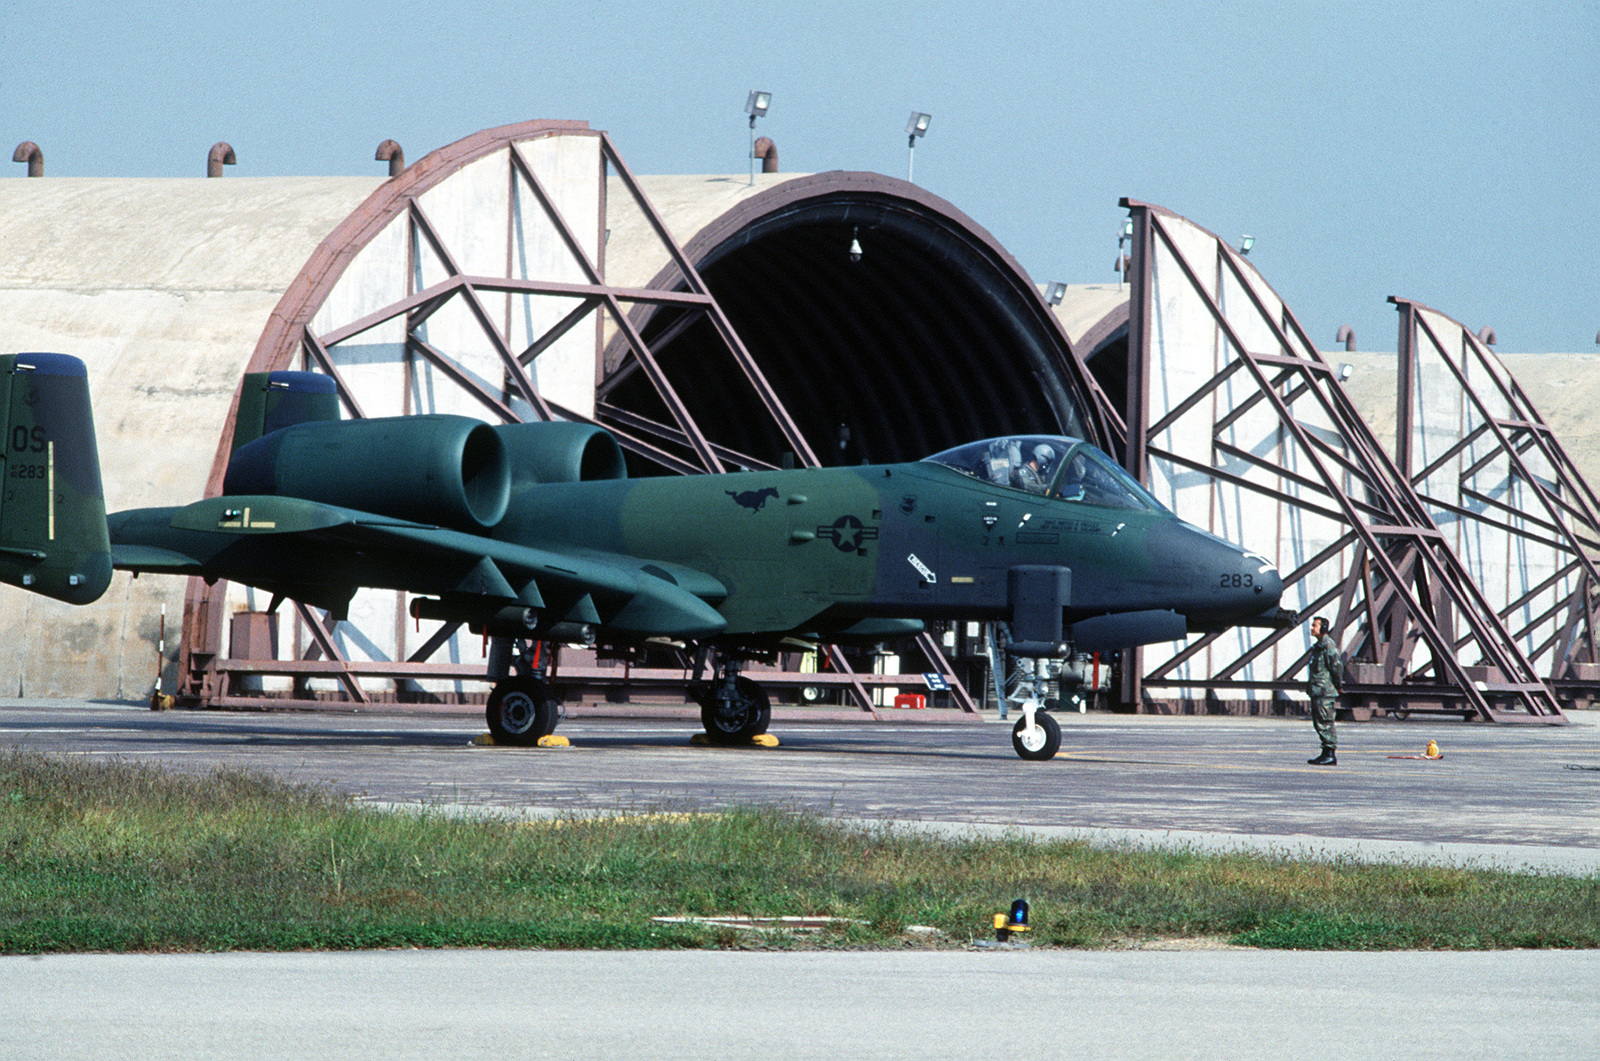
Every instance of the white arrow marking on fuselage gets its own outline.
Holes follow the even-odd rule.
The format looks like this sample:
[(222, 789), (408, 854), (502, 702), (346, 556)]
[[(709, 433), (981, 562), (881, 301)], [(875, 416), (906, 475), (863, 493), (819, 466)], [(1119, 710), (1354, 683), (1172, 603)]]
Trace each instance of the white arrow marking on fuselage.
[(937, 582), (936, 574), (914, 555), (913, 553), (908, 556), (908, 561), (919, 573), (925, 581), (931, 584)]

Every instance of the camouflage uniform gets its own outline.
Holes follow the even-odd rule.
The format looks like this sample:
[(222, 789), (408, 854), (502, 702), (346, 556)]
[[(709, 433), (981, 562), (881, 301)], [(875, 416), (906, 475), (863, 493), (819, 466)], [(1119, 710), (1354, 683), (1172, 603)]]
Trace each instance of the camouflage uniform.
[(1335, 717), (1337, 708), (1342, 664), (1338, 647), (1330, 635), (1325, 633), (1313, 646), (1310, 654), (1308, 692), (1310, 697), (1312, 722), (1324, 749), (1331, 751), (1337, 747)]

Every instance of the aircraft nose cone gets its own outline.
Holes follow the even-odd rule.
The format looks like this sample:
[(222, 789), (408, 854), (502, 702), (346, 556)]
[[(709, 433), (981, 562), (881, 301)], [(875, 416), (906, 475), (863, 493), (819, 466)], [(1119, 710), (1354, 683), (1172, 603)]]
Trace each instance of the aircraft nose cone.
[(1185, 534), (1181, 541), (1193, 563), (1187, 570), (1205, 589), (1188, 613), (1193, 620), (1227, 623), (1245, 621), (1278, 609), (1283, 590), (1282, 578), (1274, 565), (1266, 558), (1198, 528), (1184, 527)]
[(1261, 603), (1258, 613), (1278, 609), (1284, 587), (1281, 576), (1276, 567), (1262, 557), (1246, 554), (1246, 566), (1252, 563), (1256, 565), (1254, 592)]

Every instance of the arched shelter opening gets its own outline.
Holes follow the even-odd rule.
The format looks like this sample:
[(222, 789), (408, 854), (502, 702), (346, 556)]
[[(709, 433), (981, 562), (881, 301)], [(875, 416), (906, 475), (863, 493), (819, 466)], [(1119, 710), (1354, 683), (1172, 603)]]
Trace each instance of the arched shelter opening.
[[(672, 305), (641, 306), (636, 320), (688, 407), (712, 441), (756, 464), (777, 464), (785, 451), (782, 420), (787, 418), (824, 465), (913, 460), (964, 442), (1007, 433), (1046, 432), (1086, 437), (1104, 446), (1108, 439), (1088, 376), (1032, 281), (993, 237), (952, 205), (906, 182), (869, 173), (829, 173), (792, 179), (742, 201), (687, 240), (684, 249), (781, 403), (777, 418), (761, 416), (745, 379), (731, 367), (712, 324)], [(658, 394), (620, 336), (605, 351), (597, 417), (663, 421)], [(682, 289), (683, 279), (671, 266), (655, 276), (651, 288)]]

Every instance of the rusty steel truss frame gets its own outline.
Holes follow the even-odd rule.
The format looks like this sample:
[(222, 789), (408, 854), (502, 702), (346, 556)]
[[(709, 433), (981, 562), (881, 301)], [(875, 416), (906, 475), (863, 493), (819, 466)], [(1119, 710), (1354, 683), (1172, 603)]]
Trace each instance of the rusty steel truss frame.
[[(1453, 523), (1462, 558), (1475, 565), (1505, 564), (1497, 599), (1499, 618), (1563, 702), (1587, 705), (1600, 695), (1600, 646), (1596, 642), (1600, 615), (1600, 500), (1508, 368), (1463, 324), (1412, 300), (1391, 296), (1399, 314), (1396, 464), (1441, 524)], [(1418, 452), (1428, 421), (1443, 415), (1445, 436), (1437, 452)], [(1437, 366), (1425, 386), (1423, 373)], [(1484, 556), (1491, 548), (1504, 555)]]
[[(338, 358), (342, 344), (403, 319), (406, 373), (423, 363), (471, 397), (488, 417), (504, 422), (535, 418), (594, 423), (612, 432), (624, 448), (676, 473), (693, 474), (776, 465), (711, 442), (679, 396), (662, 363), (661, 352), (691, 323), (707, 320), (800, 465), (815, 466), (815, 454), (693, 265), (669, 232), (607, 134), (579, 122), (539, 121), (486, 130), (432, 153), (379, 188), (319, 246), (273, 312), (246, 371), (257, 372), (302, 368), (330, 375), (350, 418), (367, 415)], [(271, 702), (241, 692), (245, 680), (273, 676), (293, 678), (293, 692), (282, 700), (309, 699), (305, 684), (312, 679), (334, 679), (341, 699), (364, 705), (375, 699), (364, 680), (485, 682), (484, 668), (431, 660), (460, 630), (459, 624), (444, 624), (403, 660), (358, 660), (341, 651), (335, 633), (339, 621), (327, 613), (295, 603), (296, 621), (307, 648), (291, 660), (230, 659), (222, 652), (228, 585), (194, 578), (188, 587), (179, 659), (179, 701), (200, 706), (259, 706)], [(424, 194), (455, 172), (504, 150), (507, 195), (530, 195), (582, 277), (558, 282), (514, 275), (515, 220), (508, 210), (504, 276), (466, 273), (422, 201)], [(425, 252), (445, 277), (420, 288), (410, 282), (421, 271), (408, 261), (405, 296), (321, 332), (313, 322), (345, 271), (385, 227), (401, 217), (408, 227), (404, 244), (412, 259)], [(565, 216), (523, 149), (526, 143), (546, 137), (588, 137), (601, 157), (594, 256), (589, 255), (579, 220)], [(620, 288), (605, 282), (608, 170), (647, 224), (684, 289)], [(594, 328), (596, 407), (591, 417), (542, 395), (529, 371), (539, 358), (569, 334), (586, 327)], [(423, 325), (447, 307), (466, 308), (500, 362), (504, 380), (498, 392), (426, 336)], [(609, 385), (598, 359), (608, 330), (627, 344), (627, 371), (643, 371), (668, 415), (663, 423), (604, 402)], [(922, 683), (922, 675), (857, 674), (837, 647), (824, 646), (831, 673), (762, 674), (785, 684), (840, 688), (860, 712), (875, 716), (871, 688)], [(531, 343), (512, 345), (509, 306), (498, 318), (489, 295), (558, 299), (572, 307)], [(681, 669), (558, 665), (556, 679), (606, 686), (682, 683), (692, 670), (687, 660)], [(969, 715), (977, 710), (935, 640), (925, 633), (918, 642), (931, 670), (945, 676), (953, 704)], [(679, 324), (647, 344), (629, 311), (645, 305), (680, 310)], [(208, 480), (208, 497), (221, 490), (238, 410), (237, 394)]]
[[(1263, 295), (1266, 285), (1233, 247), (1197, 226), (1175, 235), (1187, 222), (1159, 206), (1124, 199), (1133, 221), (1125, 459), (1128, 470), (1148, 483), (1153, 472), (1209, 479), (1213, 490), (1238, 491), (1258, 508), (1264, 498), (1276, 511), (1278, 534), (1301, 524), (1335, 528), (1325, 545), (1282, 572), (1285, 602), (1302, 601), (1302, 614), (1331, 613), (1351, 660), (1345, 698), (1364, 711), (1435, 712), (1493, 721), (1564, 722), (1556, 698), (1446, 540), (1425, 504), (1356, 411), (1338, 378), (1287, 306)], [(1304, 688), (1305, 633), (1293, 627), (1256, 631), (1224, 659), (1214, 655), (1225, 635), (1204, 635), (1164, 660), (1153, 645), (1125, 659), (1122, 701), (1140, 706), (1157, 690), (1179, 698), (1198, 685), (1213, 700), (1226, 688), (1281, 698)], [(1153, 329), (1168, 299), (1182, 297), (1203, 305), (1220, 367), (1190, 393), (1167, 393), (1152, 422)], [(1163, 448), (1161, 442), (1181, 421), (1209, 420), (1208, 452)], [(1157, 253), (1177, 271), (1161, 278), (1182, 290), (1156, 291)], [(1185, 675), (1185, 664), (1210, 651), (1209, 673), (1198, 679)], [(1242, 446), (1233, 429), (1264, 420), (1268, 427)], [(1226, 309), (1216, 293), (1228, 291)]]

